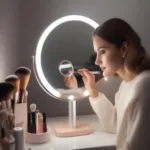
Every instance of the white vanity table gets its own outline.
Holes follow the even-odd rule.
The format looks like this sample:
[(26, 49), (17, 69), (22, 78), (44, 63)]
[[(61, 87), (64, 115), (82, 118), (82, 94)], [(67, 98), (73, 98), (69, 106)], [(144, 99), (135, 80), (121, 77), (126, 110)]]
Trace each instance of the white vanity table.
[[(26, 146), (25, 150), (29, 150), (27, 149), (31, 148), (31, 150), (69, 150), (78, 149), (89, 148), (106, 146), (110, 146), (115, 145), (115, 134), (106, 133), (101, 130), (100, 123), (96, 115), (86, 115), (82, 116), (77, 116), (77, 120), (80, 121), (85, 121), (87, 122), (93, 127), (94, 131), (92, 134), (83, 136), (70, 137), (60, 138), (55, 136), (53, 129), (52, 130), (50, 140), (48, 143), (37, 145), (26, 144)], [(61, 117), (49, 118), (47, 119), (47, 123), (50, 128), (55, 124), (66, 122), (68, 121), (68, 116), (66, 117)]]

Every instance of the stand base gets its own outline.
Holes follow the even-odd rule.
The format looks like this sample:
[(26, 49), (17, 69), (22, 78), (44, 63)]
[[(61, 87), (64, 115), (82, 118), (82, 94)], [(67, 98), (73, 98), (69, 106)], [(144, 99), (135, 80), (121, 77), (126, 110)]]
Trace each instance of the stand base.
[(84, 122), (77, 122), (76, 124), (76, 128), (70, 128), (68, 123), (64, 124), (54, 125), (53, 127), (55, 131), (55, 135), (59, 137), (69, 137), (78, 136), (91, 134), (93, 131), (91, 127), (88, 123)]

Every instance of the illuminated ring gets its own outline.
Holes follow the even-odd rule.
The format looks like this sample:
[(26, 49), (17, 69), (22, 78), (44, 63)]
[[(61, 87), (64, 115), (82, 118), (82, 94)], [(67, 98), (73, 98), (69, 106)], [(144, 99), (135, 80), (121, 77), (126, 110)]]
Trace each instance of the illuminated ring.
[[(42, 34), (38, 42), (36, 50), (35, 59), (35, 66), (38, 77), (38, 78), (42, 84), (44, 88), (45, 89), (54, 96), (59, 99), (61, 98), (61, 94), (49, 84), (49, 83), (44, 75), (42, 68), (41, 61), (41, 55), (43, 46), (45, 41), (48, 36), (52, 31), (54, 29), (61, 24), (69, 21), (80, 21), (86, 23), (94, 28), (94, 29), (98, 27), (99, 25), (94, 21), (86, 17), (78, 15), (68, 15), (70, 16), (66, 16), (59, 19), (54, 22), (48, 26)], [(67, 99), (72, 99), (72, 95), (69, 95), (68, 97), (67, 95)], [(87, 96), (88, 96), (88, 94), (84, 95)], [(66, 98), (66, 97), (62, 97), (65, 98)]]

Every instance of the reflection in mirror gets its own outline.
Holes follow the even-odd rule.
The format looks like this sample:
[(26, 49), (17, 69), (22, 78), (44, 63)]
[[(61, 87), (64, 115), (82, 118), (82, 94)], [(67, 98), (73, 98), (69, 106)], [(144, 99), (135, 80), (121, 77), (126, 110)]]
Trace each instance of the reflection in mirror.
[[(66, 60), (64, 60), (59, 64), (59, 68), (58, 66), (61, 75), (64, 77), (64, 82), (66, 86), (67, 87), (73, 89), (73, 88), (77, 88), (80, 86), (77, 86), (81, 84), (78, 84), (82, 81), (82, 77), (81, 77), (79, 72), (81, 72), (78, 70), (83, 69), (83, 66), (80, 67), (82, 68), (76, 68), (75, 70), (73, 65), (70, 61)], [(102, 74), (102, 72), (98, 71), (90, 71), (87, 69), (90, 73), (95, 74), (95, 75)], [(85, 66), (84, 66), (85, 68), (84, 69), (87, 67)], [(91, 70), (91, 65), (90, 68)]]
[[(65, 77), (68, 77), (74, 74), (74, 73), (78, 73), (78, 69), (74, 70), (73, 64), (69, 61), (67, 60), (63, 60), (60, 64), (58, 68), (59, 68), (60, 73)], [(89, 71), (90, 73), (95, 74), (100, 74), (103, 72), (97, 71)], [(82, 67), (81, 69), (83, 69)]]
[[(74, 69), (75, 70), (83, 68), (89, 69), (87, 70), (92, 71), (101, 71), (99, 67), (95, 65), (96, 53), (93, 52), (92, 35), (94, 28), (87, 24), (83, 22), (77, 21), (70, 21), (72, 22), (67, 22), (63, 23), (55, 28), (48, 36), (43, 46), (41, 57), (43, 71), (46, 78), (51, 85), (56, 89), (68, 89), (71, 87), (69, 86), (67, 87), (65, 83), (65, 77), (60, 74), (58, 67), (61, 61), (64, 60), (70, 60), (73, 65)], [(75, 84), (75, 87), (84, 87), (84, 82), (83, 84), (82, 78), (78, 73), (74, 73), (74, 77), (76, 78), (77, 82), (77, 84)], [(102, 79), (102, 74), (96, 74), (95, 76), (97, 82), (101, 77)], [(72, 65), (68, 67), (72, 68)], [(65, 72), (66, 74), (66, 69)]]

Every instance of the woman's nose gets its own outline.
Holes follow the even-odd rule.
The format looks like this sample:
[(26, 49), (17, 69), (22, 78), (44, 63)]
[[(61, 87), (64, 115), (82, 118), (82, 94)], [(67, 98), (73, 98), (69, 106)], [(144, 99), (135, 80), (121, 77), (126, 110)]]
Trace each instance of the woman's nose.
[(102, 64), (101, 59), (100, 61), (100, 57), (99, 59), (97, 55), (96, 59), (95, 64), (98, 65)]

